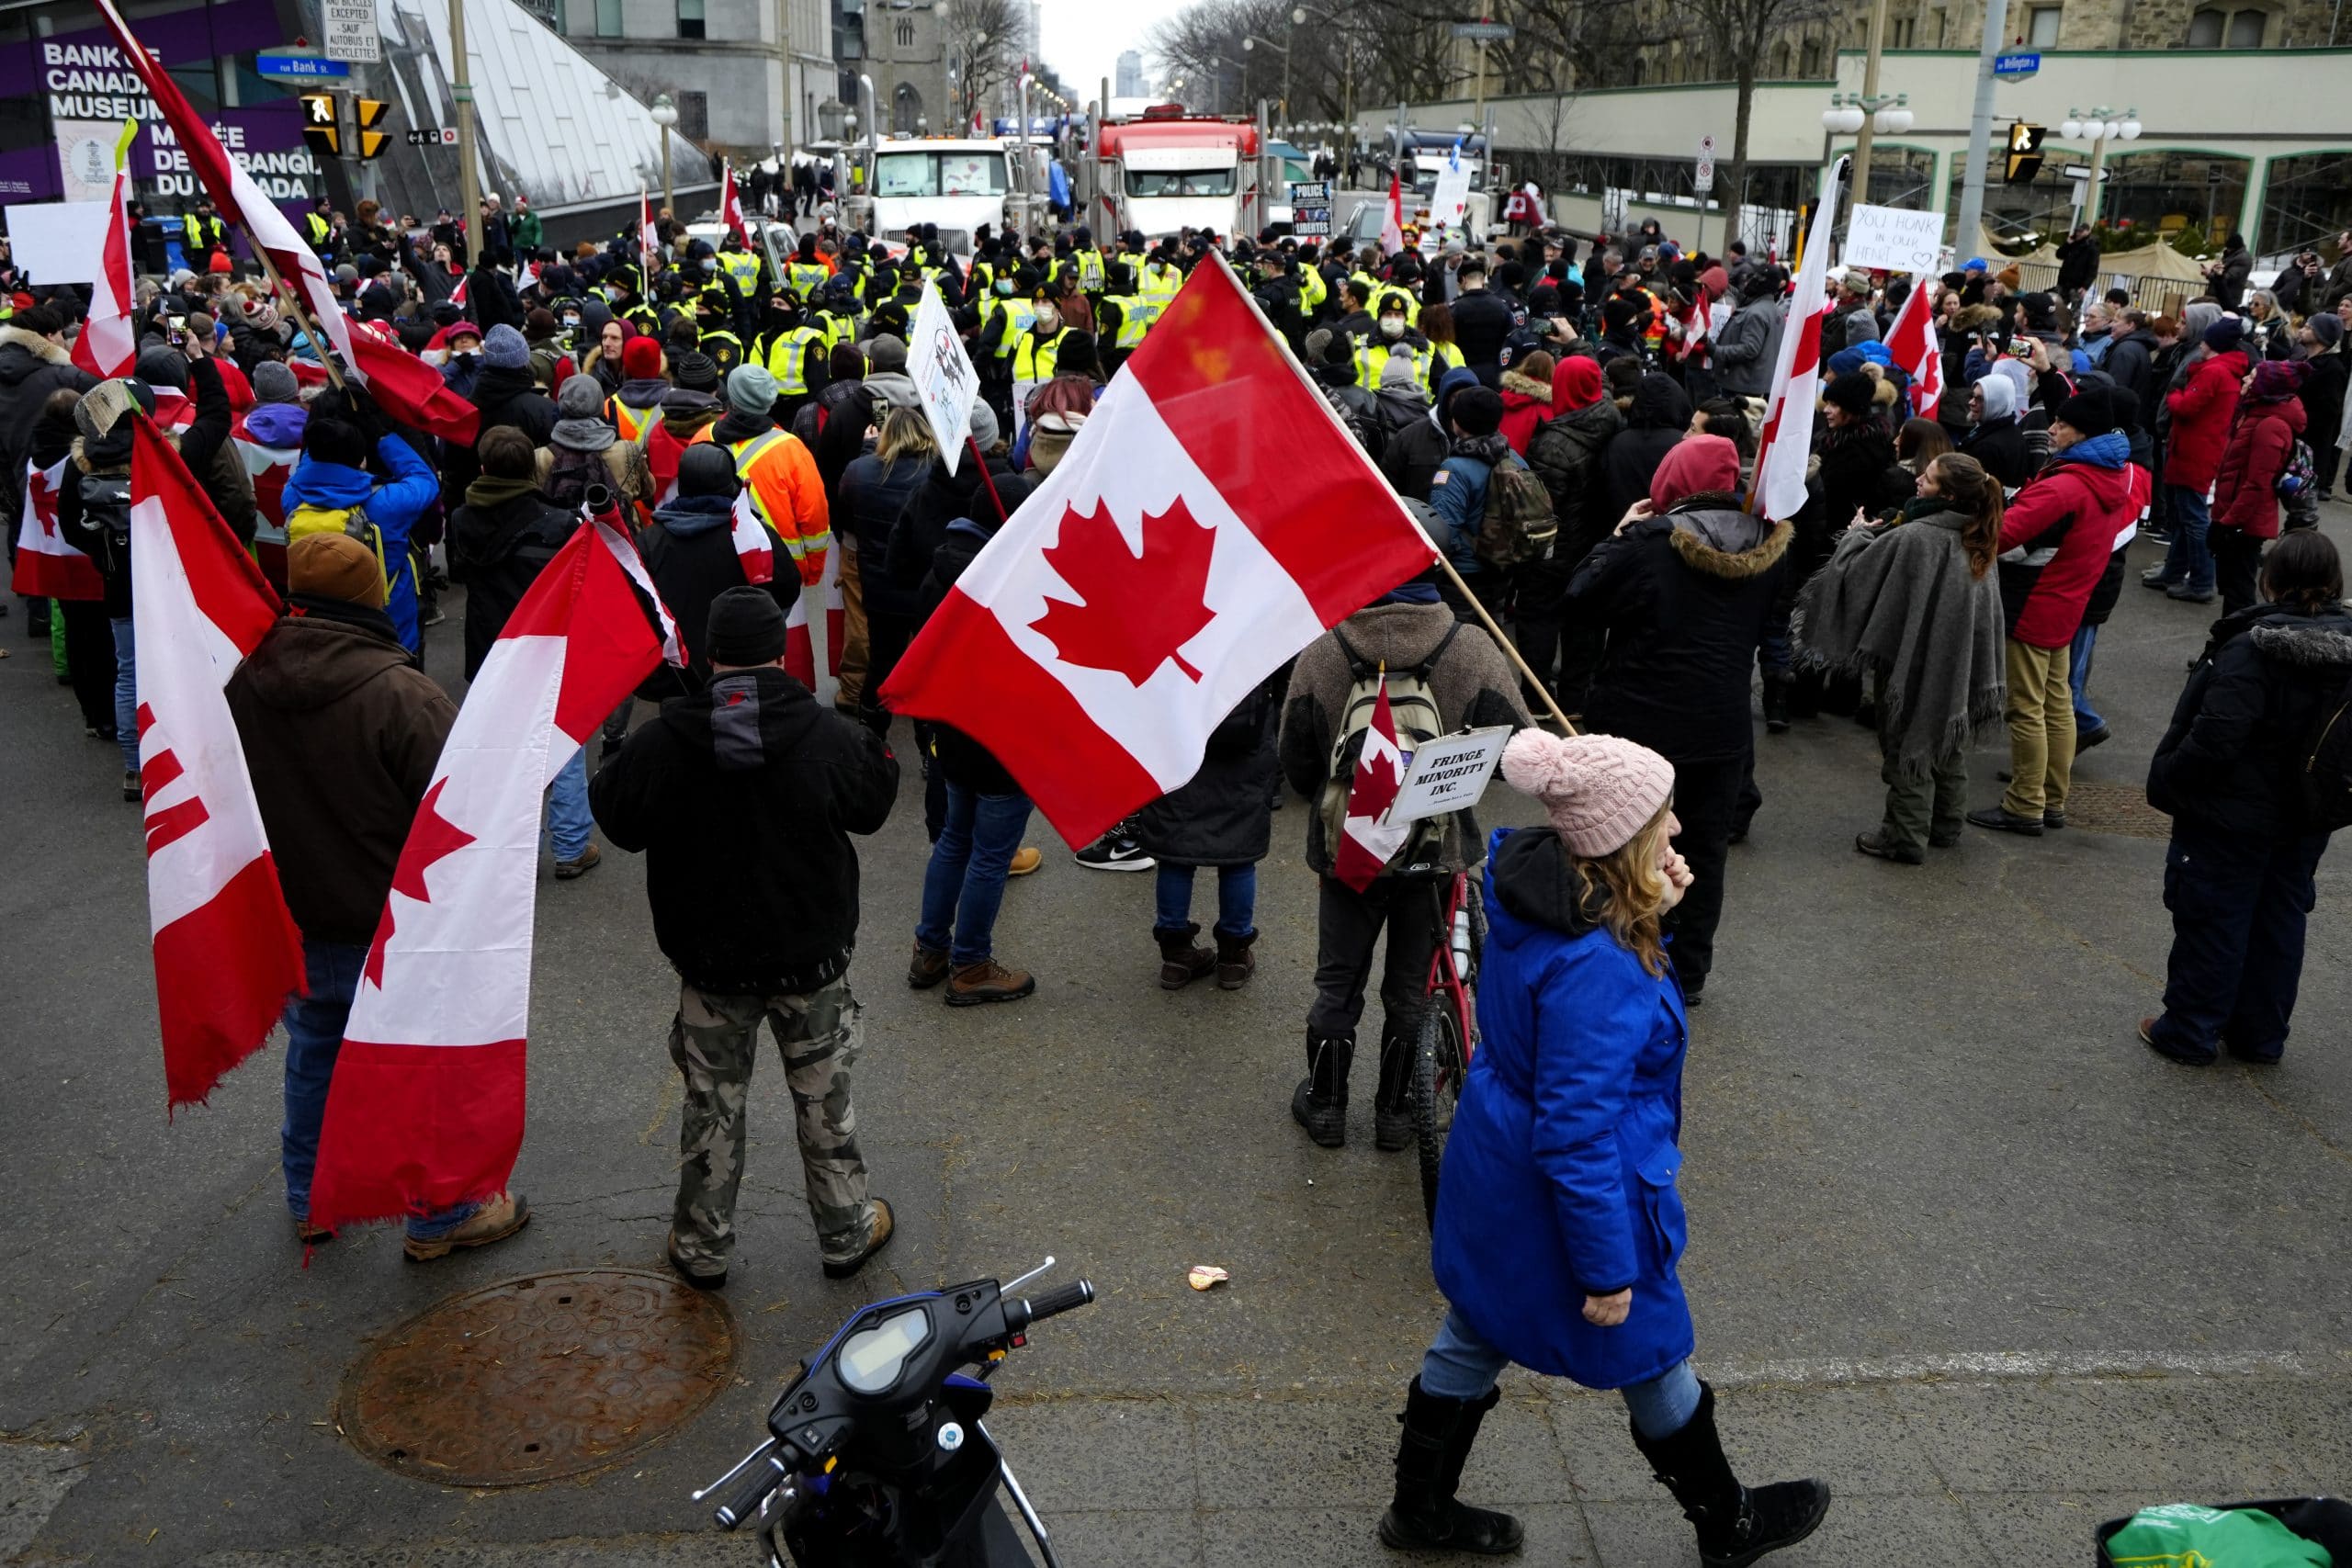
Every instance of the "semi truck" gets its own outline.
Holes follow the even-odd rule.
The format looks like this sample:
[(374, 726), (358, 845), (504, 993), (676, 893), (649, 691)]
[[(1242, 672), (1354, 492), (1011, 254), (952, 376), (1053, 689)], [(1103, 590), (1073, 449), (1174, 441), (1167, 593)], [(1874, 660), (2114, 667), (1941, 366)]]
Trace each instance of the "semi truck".
[(1088, 214), (1098, 232), (1138, 231), (1154, 240), (1188, 228), (1225, 235), (1253, 234), (1268, 221), (1259, 178), (1261, 142), (1255, 122), (1245, 118), (1188, 114), (1180, 104), (1153, 105), (1135, 118), (1105, 121), (1099, 130)]

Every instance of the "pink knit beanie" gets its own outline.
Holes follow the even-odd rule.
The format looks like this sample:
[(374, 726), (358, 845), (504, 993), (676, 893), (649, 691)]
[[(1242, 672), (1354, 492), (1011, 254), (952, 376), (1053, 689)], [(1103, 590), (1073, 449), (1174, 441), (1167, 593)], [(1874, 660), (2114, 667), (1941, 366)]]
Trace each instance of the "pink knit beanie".
[(1588, 859), (1607, 856), (1626, 845), (1672, 796), (1674, 779), (1673, 766), (1658, 754), (1632, 741), (1607, 735), (1579, 735), (1563, 739), (1532, 728), (1514, 735), (1502, 756), (1501, 770), (1508, 784), (1539, 799), (1564, 845), (1574, 854)]

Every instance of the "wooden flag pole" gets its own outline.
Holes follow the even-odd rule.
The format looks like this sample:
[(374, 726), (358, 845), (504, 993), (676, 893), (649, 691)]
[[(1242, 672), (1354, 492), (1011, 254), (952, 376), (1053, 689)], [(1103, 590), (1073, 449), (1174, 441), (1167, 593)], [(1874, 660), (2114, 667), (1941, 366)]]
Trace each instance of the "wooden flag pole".
[(275, 297), (281, 298), (308, 338), (334, 385), (340, 390), (347, 390), (342, 371), (314, 321), (299, 298), (300, 291), (289, 287), (277, 270), (266, 251), (255, 239), (250, 229), (241, 225), (249, 244), (259, 261)]
[(1553, 694), (1524, 660), (1513, 642), (1504, 633), (1448, 559), (1441, 553), (1438, 564), (1529, 687), (1533, 690), (1565, 735), (1578, 734), (1575, 725), (1561, 709)]

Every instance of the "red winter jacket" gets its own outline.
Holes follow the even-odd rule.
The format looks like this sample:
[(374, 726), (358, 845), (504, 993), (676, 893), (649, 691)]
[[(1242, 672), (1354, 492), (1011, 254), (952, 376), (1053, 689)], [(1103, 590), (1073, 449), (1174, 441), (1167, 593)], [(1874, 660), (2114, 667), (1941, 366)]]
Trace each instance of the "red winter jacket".
[[(2022, 490), (2005, 512), (1997, 548), (2005, 553), (2022, 547), (2055, 550), (2033, 579), (2008, 634), (2018, 642), (2044, 649), (2064, 648), (2071, 643), (2125, 524), (2136, 517), (2140, 502), (2134, 492), (2133, 466), (2123, 460), (2109, 468), (2061, 454)], [(2009, 563), (2004, 561), (2005, 590), (2008, 587)], [(2116, 437), (2095, 437), (2096, 442), (2121, 441)]]
[(2281, 511), (2274, 488), (2306, 425), (2306, 413), (2300, 400), (2291, 397), (2284, 401), (2241, 402), (2221, 462), (2211, 521), (2213, 525), (2240, 529), (2249, 539), (2267, 540), (2278, 536)]
[(2251, 366), (2244, 351), (2233, 349), (2211, 356), (2194, 367), (2185, 386), (2167, 394), (2166, 406), (2170, 415), (2170, 439), (2165, 468), (2165, 482), (2201, 491), (2214, 483), (2244, 380)]
[(1500, 431), (1510, 449), (1523, 457), (1537, 427), (1550, 416), (1553, 393), (1549, 380), (1537, 381), (1514, 371), (1505, 371), (1501, 378), (1501, 399), (1504, 409)]

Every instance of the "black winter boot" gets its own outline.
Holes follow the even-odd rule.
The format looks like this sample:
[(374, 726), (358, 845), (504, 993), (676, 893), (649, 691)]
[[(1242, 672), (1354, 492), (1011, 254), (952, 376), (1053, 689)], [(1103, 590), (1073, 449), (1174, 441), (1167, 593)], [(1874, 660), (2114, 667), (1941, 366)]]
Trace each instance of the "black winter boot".
[(1791, 695), (1792, 677), (1785, 673), (1767, 673), (1762, 680), (1762, 704), (1767, 733), (1779, 734), (1787, 732), (1792, 728)]
[(1236, 990), (1245, 986), (1254, 973), (1255, 962), (1253, 949), (1257, 932), (1237, 937), (1219, 931), (1215, 934), (1216, 948), (1215, 958), (1217, 986), (1220, 989)]
[(1498, 1389), (1473, 1402), (1426, 1393), (1418, 1376), (1409, 1386), (1396, 1467), (1396, 1483), (1393, 1503), (1380, 1522), (1378, 1533), (1383, 1543), (1394, 1549), (1500, 1555), (1518, 1552), (1524, 1539), (1521, 1524), (1510, 1515), (1463, 1505), (1455, 1499), (1462, 1472), (1485, 1416), (1500, 1401)]
[(1381, 1045), (1375, 1102), (1375, 1148), (1385, 1152), (1398, 1152), (1413, 1145), (1416, 1140), (1411, 1104), (1411, 1079), (1417, 1044), (1415, 1041), (1400, 1039), (1385, 1031)]
[(1295, 1090), (1291, 1113), (1317, 1145), (1330, 1148), (1344, 1146), (1349, 1079), (1354, 1046), (1352, 1037), (1319, 1038), (1310, 1032), (1306, 1043), (1309, 1072)]
[(1159, 987), (1171, 990), (1180, 989), (1193, 980), (1204, 977), (1216, 967), (1217, 955), (1209, 949), (1196, 944), (1193, 940), (1201, 930), (1196, 921), (1178, 930), (1155, 929), (1154, 935), (1163, 961), (1159, 975)]
[(1772, 1551), (1799, 1542), (1815, 1530), (1830, 1504), (1828, 1484), (1814, 1480), (1775, 1483), (1752, 1490), (1741, 1486), (1722, 1450), (1714, 1421), (1714, 1399), (1712, 1388), (1702, 1382), (1701, 1402), (1689, 1423), (1665, 1438), (1649, 1438), (1634, 1428), (1632, 1439), (1694, 1525), (1702, 1562), (1709, 1568), (1744, 1568)]

